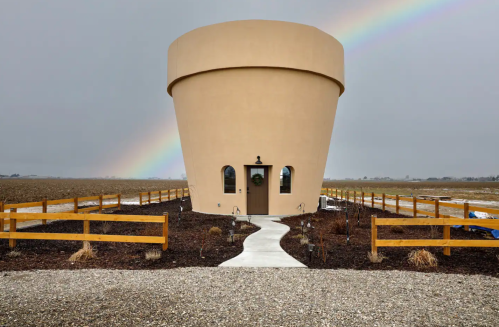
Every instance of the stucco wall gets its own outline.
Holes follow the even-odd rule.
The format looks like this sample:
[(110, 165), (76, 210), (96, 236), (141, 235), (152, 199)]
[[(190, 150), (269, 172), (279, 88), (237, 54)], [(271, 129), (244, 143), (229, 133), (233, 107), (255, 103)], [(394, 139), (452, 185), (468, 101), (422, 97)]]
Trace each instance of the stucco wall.
[[(330, 142), (338, 98), (343, 90), (343, 48), (335, 39), (313, 27), (291, 23), (263, 21), (243, 21), (213, 25), (195, 30), (182, 36), (170, 46), (168, 66), (169, 91), (173, 97), (180, 135), (182, 148), (194, 210), (200, 212), (230, 214), (236, 204), (246, 215), (246, 165), (254, 165), (259, 154), (264, 165), (269, 165), (269, 214), (298, 214), (297, 206), (304, 201), (306, 212), (315, 212), (321, 187)], [(222, 167), (232, 165), (236, 171), (236, 194), (223, 194)], [(293, 168), (291, 194), (279, 194), (279, 172), (285, 165)]]

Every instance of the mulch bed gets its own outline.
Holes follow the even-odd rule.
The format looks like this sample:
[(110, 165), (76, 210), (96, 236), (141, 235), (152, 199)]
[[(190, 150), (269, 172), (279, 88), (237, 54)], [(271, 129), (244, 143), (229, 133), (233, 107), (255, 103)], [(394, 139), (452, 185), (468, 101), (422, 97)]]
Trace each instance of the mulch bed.
[[(92, 247), (96, 250), (97, 259), (81, 262), (72, 263), (68, 261), (70, 256), (82, 248), (82, 241), (76, 241), (17, 240), (17, 248), (22, 254), (18, 257), (12, 258), (7, 255), (10, 251), (7, 240), (0, 240), (0, 271), (12, 271), (36, 269), (87, 269), (92, 268), (115, 269), (162, 269), (197, 266), (206, 267), (213, 267), (240, 254), (243, 249), (243, 242), (246, 236), (258, 230), (256, 226), (246, 229), (241, 229), (241, 222), (236, 222), (235, 233), (240, 235), (233, 245), (227, 240), (231, 226), (232, 218), (228, 216), (200, 214), (192, 211), (189, 197), (186, 200), (179, 225), (177, 224), (180, 200), (174, 200), (167, 202), (142, 206), (122, 206), (122, 210), (113, 212), (113, 214), (134, 215), (161, 215), (165, 212), (169, 212), (169, 249), (162, 253), (162, 257), (155, 261), (145, 260), (145, 252), (154, 249), (161, 249), (161, 245), (155, 244), (100, 242), (91, 242)], [(111, 235), (162, 236), (162, 224), (146, 223), (112, 222), (111, 229), (106, 233)], [(26, 232), (69, 233), (83, 233), (83, 221), (60, 221), (41, 226), (29, 227), (21, 231)], [(91, 222), (91, 233), (102, 234), (103, 222)], [(219, 227), (222, 231), (222, 235), (213, 235), (205, 233), (212, 227)], [(203, 236), (207, 234), (202, 258), (200, 252)]]
[[(282, 248), (295, 258), (309, 267), (317, 269), (346, 269), (369, 270), (400, 270), (489, 275), (499, 278), (499, 248), (451, 248), (451, 256), (443, 256), (443, 247), (429, 247), (425, 249), (434, 254), (438, 260), (438, 267), (419, 269), (408, 263), (408, 255), (411, 251), (421, 248), (401, 247), (380, 247), (377, 252), (389, 257), (380, 263), (371, 263), (367, 256), (371, 249), (371, 215), (376, 215), (383, 218), (410, 217), (376, 209), (355, 205), (349, 203), (349, 221), (351, 230), (349, 246), (347, 243), (347, 237), (343, 233), (347, 229), (333, 228), (336, 220), (345, 222), (345, 212), (321, 210), (313, 214), (306, 214), (282, 219), (282, 223), (290, 226), (291, 230), (281, 241)], [(403, 226), (403, 233), (395, 233), (390, 230), (390, 226), (378, 226), (378, 239), (430, 239), (431, 226)], [(292, 237), (301, 234), (300, 224), (302, 220), (306, 226), (310, 217), (313, 229), (305, 234), (312, 239), (311, 243), (320, 246), (320, 233), (322, 233), (326, 259), (324, 264), (322, 252), (318, 255), (316, 246), (310, 263), (306, 245), (300, 245), (300, 239)], [(462, 229), (451, 228), (451, 239), (461, 239), (472, 240), (485, 239), (483, 234), (476, 232), (467, 232)], [(443, 229), (440, 225), (434, 238), (443, 239)], [(357, 226), (357, 208), (361, 212), (360, 226)], [(339, 205), (345, 208), (345, 201)]]

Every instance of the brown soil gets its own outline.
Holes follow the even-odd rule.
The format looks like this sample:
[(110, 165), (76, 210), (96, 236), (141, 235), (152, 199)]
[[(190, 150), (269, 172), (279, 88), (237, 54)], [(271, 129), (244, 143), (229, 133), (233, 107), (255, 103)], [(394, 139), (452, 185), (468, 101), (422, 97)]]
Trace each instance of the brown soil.
[[(82, 241), (77, 241), (18, 240), (17, 250), (21, 252), (21, 256), (12, 258), (7, 255), (10, 251), (7, 240), (0, 240), (0, 271), (40, 269), (83, 269), (94, 268), (117, 269), (162, 269), (198, 266), (213, 267), (240, 254), (243, 249), (243, 242), (246, 236), (258, 230), (257, 227), (241, 229), (241, 223), (236, 221), (235, 234), (242, 234), (233, 245), (227, 241), (232, 219), (228, 216), (199, 214), (190, 210), (190, 201), (188, 198), (181, 217), (180, 225), (177, 225), (180, 200), (176, 200), (143, 206), (122, 206), (122, 210), (113, 213), (128, 215), (161, 215), (165, 212), (169, 212), (169, 249), (162, 253), (161, 259), (154, 261), (145, 260), (145, 254), (148, 250), (161, 249), (161, 245), (154, 244), (100, 242), (91, 242), (92, 247), (97, 251), (97, 259), (84, 262), (71, 263), (68, 260), (71, 255), (82, 248)], [(110, 231), (106, 234), (117, 235), (135, 235), (160, 236), (162, 232), (162, 224), (144, 223), (112, 222)], [(82, 233), (84, 224), (80, 221), (61, 221), (46, 225), (23, 229), (26, 232), (68, 233)], [(91, 222), (91, 233), (101, 234), (103, 222)], [(206, 233), (213, 226), (218, 227), (222, 230), (222, 235), (211, 235)], [(206, 237), (202, 258), (200, 254), (201, 244), (205, 233)]]
[[(284, 236), (280, 243), (283, 249), (295, 258), (311, 268), (320, 269), (392, 270), (403, 270), (469, 274), (481, 274), (499, 277), (499, 248), (451, 248), (451, 256), (443, 256), (443, 248), (435, 247), (425, 248), (436, 256), (438, 260), (438, 268), (419, 269), (410, 265), (407, 260), (410, 252), (420, 248), (400, 247), (388, 247), (378, 248), (378, 252), (383, 254), (388, 258), (377, 264), (370, 262), (367, 255), (371, 250), (371, 215), (388, 218), (407, 217), (388, 212), (383, 213), (382, 210), (354, 205), (349, 203), (350, 242), (347, 246), (346, 228), (341, 230), (339, 221), (345, 221), (345, 212), (331, 211), (322, 210), (314, 214), (307, 214), (286, 218), (281, 221), (291, 227), (291, 232)], [(378, 226), (378, 239), (430, 239), (431, 226), (403, 226), (403, 233), (391, 231), (389, 226)], [(300, 224), (302, 220), (307, 224), (309, 217), (314, 228), (305, 233), (316, 246), (310, 263), (306, 245), (302, 245), (296, 235), (301, 234)], [(451, 239), (485, 239), (483, 234), (476, 232), (467, 232), (461, 229), (451, 228)], [(323, 262), (322, 252), (316, 252), (320, 247), (320, 235), (322, 231), (323, 241), (327, 262)], [(443, 239), (442, 227), (437, 227), (435, 239)], [(361, 210), (360, 226), (357, 226), (357, 207)], [(340, 205), (345, 206), (344, 202)]]

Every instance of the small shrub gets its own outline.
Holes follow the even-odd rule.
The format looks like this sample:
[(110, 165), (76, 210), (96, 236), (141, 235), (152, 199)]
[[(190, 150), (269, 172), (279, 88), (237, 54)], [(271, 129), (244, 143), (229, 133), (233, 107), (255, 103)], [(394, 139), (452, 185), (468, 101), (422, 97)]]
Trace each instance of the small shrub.
[(436, 226), (430, 226), (430, 238), (435, 239), (433, 238), (438, 238), (439, 236), (438, 227)]
[(211, 229), (210, 227), (209, 234), (212, 235), (216, 235), (220, 236), (222, 234), (222, 230), (218, 227), (212, 227)]
[(250, 229), (254, 227), (251, 225), (245, 224), (241, 224), (241, 230), (248, 229)]
[[(302, 227), (301, 226), (298, 226), (294, 228), (298, 230), (301, 232), (302, 231)], [(303, 227), (303, 231), (304, 233), (308, 232), (308, 231), (307, 227)]]
[(404, 233), (404, 228), (402, 226), (396, 225), (392, 225), (394, 226), (390, 226), (390, 231), (393, 233)]
[(96, 257), (96, 251), (94, 251), (89, 242), (84, 242), (84, 244), (83, 248), (79, 250), (75, 253), (69, 258), (69, 261), (74, 262), (86, 261), (91, 259), (95, 259)]
[(163, 231), (162, 226), (161, 224), (153, 223), (149, 223), (145, 226), (144, 230), (142, 230), (140, 234), (143, 236), (158, 236), (162, 235)]
[(297, 234), (297, 235), (292, 236), (292, 238), (299, 239), (305, 238), (303, 237), (305, 236), (301, 234)]
[(307, 236), (303, 237), (300, 241), (300, 244), (303, 245), (309, 244), (309, 240)]
[[(244, 235), (242, 234), (234, 234), (233, 236), (234, 242), (240, 240), (244, 238)], [(231, 236), (229, 236), (228, 235), (227, 242), (231, 243), (232, 241), (232, 240)]]
[(157, 249), (152, 249), (154, 250), (147, 251), (145, 254), (145, 259), (153, 261), (158, 260), (160, 259), (162, 255), (161, 251)]
[(102, 233), (105, 234), (109, 233), (111, 230), (111, 223), (107, 221), (102, 224)]
[(384, 259), (388, 259), (387, 257), (380, 253), (376, 253), (368, 252), (367, 256), (371, 263), (381, 263)]
[(312, 218), (311, 220), (314, 222), (319, 222), (322, 220), (318, 218)]
[[(333, 222), (332, 227), (332, 232), (335, 234), (344, 235), (348, 234), (346, 233), (347, 229), (346, 226), (347, 226), (345, 218), (336, 218)], [(349, 221), (349, 234), (352, 235), (353, 233), (353, 221)]]
[(15, 250), (12, 250), (6, 255), (10, 258), (15, 258), (21, 256), (22, 253), (21, 252), (14, 249)]
[(419, 268), (436, 267), (437, 267), (438, 263), (438, 261), (436, 257), (431, 253), (423, 249), (421, 250), (416, 250), (412, 251), (409, 255), (408, 261), (413, 265)]

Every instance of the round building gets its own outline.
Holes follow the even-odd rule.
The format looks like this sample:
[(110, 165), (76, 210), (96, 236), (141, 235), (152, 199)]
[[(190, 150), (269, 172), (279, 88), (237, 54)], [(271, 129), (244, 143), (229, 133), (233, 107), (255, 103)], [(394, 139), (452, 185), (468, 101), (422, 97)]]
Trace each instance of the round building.
[(216, 24), (196, 29), (181, 36), (170, 45), (168, 52), (168, 92), (173, 98), (190, 193), (194, 211), (218, 214), (231, 214), (238, 210), (243, 215), (289, 215), (316, 211), (326, 163), (338, 100), (344, 89), (344, 51), (342, 45), (333, 37), (314, 27), (282, 21), (248, 20)]

